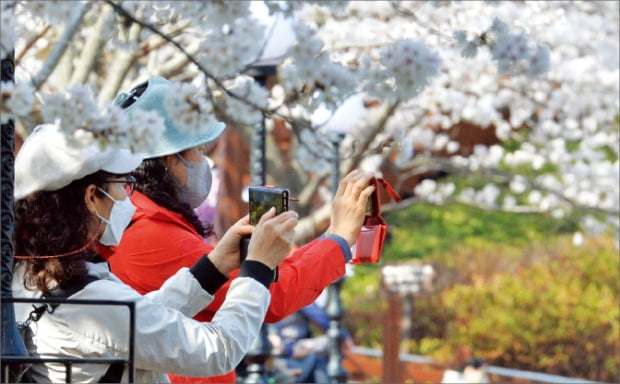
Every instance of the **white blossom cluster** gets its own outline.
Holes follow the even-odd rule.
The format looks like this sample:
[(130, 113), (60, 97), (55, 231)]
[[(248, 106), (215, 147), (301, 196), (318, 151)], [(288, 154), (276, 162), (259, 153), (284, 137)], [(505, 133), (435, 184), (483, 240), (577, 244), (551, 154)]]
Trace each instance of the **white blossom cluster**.
[(207, 96), (205, 92), (192, 84), (183, 82), (172, 83), (172, 87), (164, 99), (164, 107), (169, 117), (182, 132), (199, 132), (217, 121), (214, 116), (213, 105), (211, 101)]
[(65, 93), (44, 94), (41, 112), (45, 122), (57, 124), (61, 129), (75, 144), (86, 146), (95, 141), (103, 148), (110, 146), (129, 148), (136, 152), (142, 152), (152, 147), (159, 139), (165, 127), (163, 118), (155, 111), (134, 111), (131, 116), (125, 111), (114, 105), (109, 105), (105, 108), (99, 108), (90, 87), (81, 84), (77, 84), (67, 88)]
[(298, 150), (298, 162), (301, 167), (309, 172), (316, 172), (318, 175), (323, 176), (329, 174), (332, 168), (332, 162), (331, 160), (334, 156), (332, 146), (326, 135), (322, 135), (310, 129), (303, 129), (300, 134), (300, 143)]
[(161, 1), (125, 0), (118, 3), (124, 10), (138, 19), (158, 26), (170, 23), (178, 23), (185, 20), (189, 21), (195, 25), (201, 25), (205, 30), (219, 29), (228, 24), (233, 25), (237, 19), (248, 17), (250, 15), (248, 2), (206, 1)]
[(4, 57), (11, 53), (11, 51), (20, 49), (23, 42), (31, 39), (34, 34), (36, 34), (34, 26), (38, 27), (53, 22), (43, 18), (47, 11), (51, 18), (55, 23), (59, 24), (65, 21), (71, 15), (67, 13), (67, 2), (61, 2), (60, 7), (50, 7), (51, 4), (60, 3), (57, 1), (34, 1), (26, 3), (25, 1), (3, 1), (0, 5), (0, 54)]
[(318, 1), (309, 0), (311, 1), (292, 1), (266, 0), (264, 3), (270, 14), (281, 13), (286, 17), (290, 17), (300, 13), (311, 13), (320, 18), (324, 18), (328, 14), (325, 10), (330, 9), (334, 11), (340, 11), (346, 8), (350, 1), (331, 0), (329, 1), (316, 0)]
[(289, 58), (280, 66), (280, 75), (282, 86), (288, 94), (307, 92), (310, 97), (306, 106), (313, 110), (322, 104), (330, 108), (335, 108), (350, 93), (356, 89), (356, 76), (347, 68), (330, 60), (329, 53), (322, 50), (323, 43), (310, 26), (301, 23), (296, 26), (296, 42), (289, 50)]
[(549, 50), (547, 46), (533, 43), (524, 32), (512, 33), (507, 24), (498, 18), (494, 18), (492, 25), (487, 31), (469, 38), (467, 32), (463, 30), (455, 30), (454, 35), (458, 46), (462, 47), (461, 53), (464, 57), (471, 58), (477, 56), (479, 47), (484, 46), (488, 46), (492, 52), (492, 58), (497, 61), (500, 74), (514, 75), (524, 73), (533, 76), (537, 76), (547, 71), (550, 65)]
[(372, 80), (366, 90), (370, 96), (388, 101), (407, 100), (416, 96), (429, 85), (430, 79), (438, 74), (441, 64), (441, 58), (421, 42), (406, 39), (386, 48), (380, 52), (380, 59), (383, 69), (379, 71), (369, 71)]
[[(476, 188), (457, 189), (440, 181), (424, 182), (414, 193), (437, 203), (454, 198), (494, 209), (544, 210), (563, 218), (576, 208), (598, 212), (603, 224), (618, 229), (618, 159), (620, 151), (618, 124), (620, 84), (620, 3), (601, 1), (514, 2), (510, 1), (426, 2), (353, 1), (349, 2), (264, 2), (270, 14), (284, 15), (292, 19), (295, 40), (278, 64), (279, 85), (272, 88), (270, 95), (240, 75), (260, 56), (271, 28), (253, 16), (249, 2), (195, 1), (164, 2), (118, 1), (131, 14), (164, 32), (175, 31), (171, 38), (186, 48), (198, 49), (195, 58), (209, 73), (202, 78), (209, 87), (208, 94), (227, 94), (223, 87), (236, 94), (247, 95), (249, 104), (229, 95), (224, 98), (227, 115), (250, 123), (260, 115), (256, 107), (265, 105), (292, 119), (308, 121), (318, 107), (334, 113), (351, 94), (358, 93), (377, 111), (391, 111), (379, 132), (370, 125), (382, 120), (369, 111), (350, 117), (363, 122), (345, 133), (350, 152), (368, 158), (364, 166), (375, 167), (388, 163), (407, 174), (415, 160), (427, 158), (430, 164), (435, 156), (455, 155), (449, 167), (462, 175), (476, 177)], [(71, 19), (71, 2), (50, 1), (24, 2), (16, 8), (17, 34), (5, 28), (6, 11), (2, 13), (1, 43), (6, 46), (15, 40), (16, 53), (24, 54), (16, 68), (31, 78), (44, 69), (46, 53), (53, 50), (54, 37), (61, 35), (62, 22)], [(176, 70), (167, 68), (180, 56), (177, 48), (165, 43), (145, 27), (136, 42), (122, 48), (136, 59), (130, 73), (143, 77), (167, 72), (188, 80), (198, 72), (193, 64)], [(195, 95), (195, 88), (178, 90), (178, 99), (170, 102), (173, 114), (188, 129), (197, 129), (214, 113), (210, 99)], [(310, 171), (319, 173), (329, 169), (332, 149), (318, 137), (316, 126), (298, 133), (306, 145), (299, 145), (299, 162)], [(96, 127), (96, 117), (87, 118), (91, 105), (84, 101), (76, 109), (75, 100), (64, 98), (48, 114), (76, 127)], [(2, 87), (2, 117), (27, 113), (29, 98), (17, 88)], [(467, 146), (470, 130), (491, 137), (488, 146)], [(94, 1), (84, 29), (92, 27), (105, 4)], [(51, 76), (41, 89), (66, 88), (59, 76)], [(100, 56), (101, 63), (116, 55), (117, 46), (107, 43)], [(501, 182), (478, 185), (481, 176), (501, 174)], [(85, 33), (66, 52), (84, 52)], [(585, 234), (599, 231), (590, 220), (583, 220)], [(358, 143), (371, 143), (356, 153)], [(46, 27), (51, 31), (36, 38)]]
[(424, 179), (421, 183), (416, 186), (415, 191), (416, 195), (420, 197), (433, 204), (441, 205), (447, 201), (452, 195), (455, 189), (455, 185), (453, 183), (439, 184), (433, 179)]
[(212, 30), (204, 39), (200, 45), (199, 53), (196, 58), (205, 69), (218, 78), (230, 76), (234, 75), (251, 63), (256, 60), (261, 51), (262, 47), (260, 40), (257, 41), (256, 37), (264, 35), (265, 27), (258, 23), (248, 23), (247, 20), (239, 20), (226, 29)]
[[(191, 1), (177, 2), (172, 2), (164, 1), (163, 3), (169, 4), (177, 10), (182, 18), (191, 19), (193, 24), (204, 25), (203, 29), (216, 29), (221, 28), (226, 25), (232, 26), (240, 20), (242, 20), (247, 23), (251, 20), (245, 19), (251, 17), (250, 6), (250, 2), (240, 1), (218, 1), (196, 2)], [(179, 7), (185, 7), (181, 10)]]
[(32, 109), (35, 99), (33, 86), (28, 82), (2, 82), (0, 86), (0, 99), (2, 102), (0, 105), (0, 123), (5, 124), (11, 119), (27, 116), (32, 113)]
[(257, 58), (262, 48), (259, 38), (265, 34), (265, 27), (251, 18), (250, 7), (250, 2), (238, 2), (210, 1), (206, 2), (190, 1), (171, 2), (167, 1), (125, 1), (120, 5), (135, 18), (158, 26), (173, 22), (177, 25), (189, 21), (188, 36), (177, 37), (177, 41), (185, 43), (199, 42), (199, 48), (195, 58), (206, 71), (218, 78), (234, 76)]
[(242, 124), (252, 125), (260, 123), (263, 119), (262, 110), (266, 109), (269, 96), (269, 91), (255, 82), (252, 78), (245, 76), (240, 76), (226, 83), (227, 90), (233, 95), (226, 94), (226, 113), (232, 121), (236, 121)]
[[(415, 99), (401, 104), (375, 142), (383, 142), (392, 137), (399, 142), (412, 141), (415, 151), (404, 145), (398, 164), (407, 164), (407, 156), (433, 156), (432, 151), (443, 150), (454, 154), (461, 150), (458, 143), (453, 140), (454, 127), (470, 124), (489, 129), (501, 140), (516, 140), (521, 143), (516, 150), (507, 151), (498, 146), (476, 148), (465, 156), (454, 156), (454, 166), (466, 175), (500, 169), (514, 174), (509, 193), (499, 193), (496, 185), (464, 190), (457, 198), (462, 201), (492, 209), (548, 211), (557, 217), (564, 217), (576, 207), (606, 210), (602, 224), (619, 233), (618, 170), (619, 139), (616, 120), (619, 113), (618, 4), (606, 2), (576, 2), (572, 8), (563, 3), (533, 2), (522, 4), (503, 2), (492, 8), (473, 2), (451, 2), (449, 8), (418, 6), (416, 16), (425, 21), (440, 20), (448, 32), (457, 28), (456, 19), (450, 22), (451, 14), (458, 15), (459, 28), (466, 26), (470, 36), (480, 36), (489, 29), (479, 21), (497, 17), (503, 20), (514, 20), (514, 15), (519, 14), (519, 24), (512, 24), (509, 29), (526, 31), (528, 35), (509, 33), (496, 22), (496, 32), (504, 31), (503, 43), (495, 46), (497, 54), (503, 49), (526, 53), (510, 64), (495, 65), (493, 51), (460, 52), (441, 49), (442, 39), (430, 47), (441, 51), (444, 66), (438, 78)], [(436, 188), (429, 188), (430, 182), (415, 191), (417, 196), (433, 201), (446, 201), (450, 198)], [(394, 33), (395, 15), (384, 27), (385, 34)], [(535, 72), (549, 67), (549, 71), (539, 77), (531, 77)], [(364, 21), (374, 28), (374, 35), (380, 35), (376, 22)], [(457, 46), (463, 47), (464, 35), (457, 33)], [(511, 77), (503, 76), (505, 68), (513, 71)], [(582, 224), (586, 229), (594, 225), (585, 219)], [(344, 38), (342, 34), (331, 37), (335, 41)], [(548, 57), (542, 50), (549, 46)], [(415, 37), (416, 29), (407, 32)]]

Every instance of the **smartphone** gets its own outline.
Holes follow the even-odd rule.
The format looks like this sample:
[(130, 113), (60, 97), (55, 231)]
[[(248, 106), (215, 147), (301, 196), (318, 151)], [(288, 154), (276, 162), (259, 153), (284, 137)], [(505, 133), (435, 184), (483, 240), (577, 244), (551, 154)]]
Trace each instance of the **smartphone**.
[[(259, 187), (249, 187), (249, 206), (250, 224), (257, 225), (263, 214), (273, 207), (276, 207), (276, 215), (289, 210), (289, 191), (283, 188), (269, 187), (261, 186)], [(246, 258), (250, 240), (250, 236), (244, 236), (241, 240), (240, 251), (241, 263)], [(273, 282), (278, 281), (279, 275), (279, 269), (277, 266), (274, 271), (274, 277)]]
[(249, 206), (250, 222), (252, 225), (256, 225), (264, 213), (266, 213), (270, 208), (275, 207), (276, 209), (276, 215), (289, 210), (289, 191), (283, 188), (269, 187), (260, 186), (262, 187), (249, 187)]

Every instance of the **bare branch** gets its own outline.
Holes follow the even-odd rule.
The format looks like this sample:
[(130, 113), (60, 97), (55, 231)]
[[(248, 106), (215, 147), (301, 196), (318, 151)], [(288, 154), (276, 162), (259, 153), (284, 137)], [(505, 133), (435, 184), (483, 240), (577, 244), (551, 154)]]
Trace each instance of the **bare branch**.
[(327, 179), (327, 176), (323, 176), (321, 177), (316, 177), (312, 179), (307, 183), (305, 185), (298, 197), (299, 201), (299, 205), (305, 206), (309, 206), (311, 200), (313, 196), (315, 196), (316, 192), (321, 184)]
[(296, 244), (303, 244), (316, 238), (318, 234), (325, 231), (329, 225), (329, 220), (331, 213), (331, 202), (326, 202), (322, 207), (316, 210), (311, 214), (299, 220), (299, 221), (295, 229), (295, 238), (294, 240)]
[(21, 60), (32, 47), (34, 47), (38, 40), (44, 37), (47, 32), (51, 29), (51, 25), (46, 25), (41, 31), (27, 42), (24, 47), (22, 51), (17, 53), (15, 62), (15, 66), (18, 66)]
[(102, 32), (109, 27), (113, 20), (114, 13), (107, 7), (107, 11), (102, 16), (98, 18), (97, 22), (91, 33), (90, 33), (82, 51), (78, 63), (75, 68), (69, 81), (69, 84), (82, 83), (86, 82), (88, 76), (91, 72), (98, 56), (105, 43)]
[(244, 103), (264, 113), (268, 116), (278, 117), (286, 121), (290, 120), (283, 116), (279, 115), (273, 111), (270, 111), (232, 92), (225, 87), (222, 81), (205, 68), (194, 56), (194, 54), (185, 49), (182, 45), (173, 39), (161, 30), (150, 24), (136, 18), (121, 6), (112, 0), (103, 0), (116, 10), (116, 12), (144, 28), (149, 30), (163, 39), (172, 45), (177, 49), (187, 58), (189, 62), (193, 63), (198, 69), (202, 73), (213, 82), (217, 88), (227, 95)]
[(368, 131), (357, 144), (355, 153), (352, 155), (345, 158), (340, 167), (341, 174), (345, 174), (352, 170), (368, 152), (370, 145), (378, 133), (382, 131), (390, 117), (391, 117), (399, 104), (398, 102), (391, 104), (387, 104), (379, 106), (381, 109), (376, 121), (372, 122)]
[(82, 22), (84, 16), (93, 4), (89, 2), (79, 4), (79, 10), (71, 21), (67, 25), (61, 37), (48, 57), (41, 70), (33, 79), (32, 83), (35, 89), (39, 89), (56, 67), (62, 56), (79, 27)]
[[(188, 58), (190, 62), (197, 66), (202, 73), (211, 80), (221, 89), (232, 97), (245, 101), (233, 93), (229, 92), (219, 79), (212, 74), (197, 61), (195, 57), (191, 54), (179, 43), (157, 28), (150, 24), (142, 21), (132, 15), (121, 6), (115, 3), (111, 0), (104, 0), (109, 4), (121, 15), (128, 18), (133, 22), (161, 37), (161, 38), (172, 45)], [(261, 110), (263, 109), (258, 106), (256, 106), (246, 101), (249, 104)]]
[[(100, 103), (103, 103), (114, 98), (118, 92), (130, 68), (133, 64), (140, 53), (139, 51), (133, 50), (117, 50), (114, 58), (112, 61), (112, 67), (108, 73), (101, 89), (99, 96)], [(142, 26), (132, 22), (127, 35), (126, 42), (131, 43), (136, 43), (139, 39), (142, 30)]]

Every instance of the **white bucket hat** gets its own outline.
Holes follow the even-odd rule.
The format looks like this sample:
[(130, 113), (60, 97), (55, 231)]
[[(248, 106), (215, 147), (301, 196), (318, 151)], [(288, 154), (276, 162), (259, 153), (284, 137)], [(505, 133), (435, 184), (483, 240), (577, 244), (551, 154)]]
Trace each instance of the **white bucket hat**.
[(65, 135), (55, 124), (44, 124), (36, 127), (23, 143), (15, 159), (15, 179), (14, 196), (16, 200), (23, 198), (34, 192), (41, 191), (52, 191), (60, 189), (68, 185), (73, 181), (102, 170), (114, 174), (124, 174), (129, 173), (139, 166), (144, 155), (131, 153), (128, 149), (112, 148), (102, 151), (96, 143), (85, 147), (78, 147), (67, 142)]

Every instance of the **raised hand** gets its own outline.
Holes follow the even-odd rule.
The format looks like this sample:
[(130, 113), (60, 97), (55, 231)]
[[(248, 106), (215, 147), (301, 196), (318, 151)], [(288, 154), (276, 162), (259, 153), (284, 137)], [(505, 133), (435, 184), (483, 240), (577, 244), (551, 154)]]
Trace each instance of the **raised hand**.
[(368, 184), (374, 175), (370, 173), (364, 173), (357, 170), (353, 170), (340, 181), (338, 189), (332, 203), (332, 210), (331, 214), (330, 225), (325, 234), (336, 234), (344, 238), (351, 247), (355, 243), (364, 221), (366, 204), (367, 200), (376, 188)]
[(246, 215), (230, 227), (218, 242), (215, 248), (208, 256), (211, 261), (222, 274), (227, 275), (232, 271), (240, 267), (240, 249), (239, 247), (242, 236), (252, 234), (254, 227), (249, 222), (249, 215)]
[(273, 269), (288, 255), (292, 248), (295, 231), (298, 219), (298, 214), (293, 211), (284, 212), (276, 216), (276, 211), (273, 207), (263, 215), (254, 230), (248, 248), (248, 253), (247, 260), (252, 260), (259, 261)]

